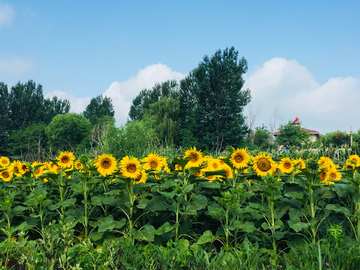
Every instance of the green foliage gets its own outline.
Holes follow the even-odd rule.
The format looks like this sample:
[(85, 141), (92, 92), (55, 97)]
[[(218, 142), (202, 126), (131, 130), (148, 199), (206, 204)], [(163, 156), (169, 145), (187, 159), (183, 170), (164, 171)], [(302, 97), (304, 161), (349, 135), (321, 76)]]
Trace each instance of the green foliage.
[(342, 147), (345, 145), (350, 145), (350, 135), (345, 132), (337, 131), (336, 132), (332, 132), (328, 133), (323, 137), (321, 137), (321, 142), (322, 142), (324, 146), (329, 147), (329, 146), (338, 147)]
[(296, 147), (300, 147), (304, 144), (308, 143), (310, 135), (306, 130), (302, 129), (300, 125), (294, 125), (290, 120), (286, 125), (282, 125), (279, 129), (279, 133), (276, 137), (276, 141), (279, 145), (283, 145), (285, 148)]
[(48, 145), (54, 149), (52, 150), (59, 151), (72, 150), (73, 152), (75, 146), (80, 147), (78, 148), (83, 149), (88, 145), (88, 141), (90, 129), (90, 121), (81, 114), (71, 113), (65, 114), (60, 114), (54, 117), (52, 121), (46, 128), (46, 134), (48, 138)]
[(89, 105), (86, 108), (83, 114), (85, 118), (89, 119), (92, 125), (94, 125), (98, 123), (100, 118), (101, 119), (105, 116), (114, 117), (115, 112), (112, 103), (112, 99), (108, 97), (100, 95), (95, 98), (92, 98)]
[(35, 123), (24, 129), (14, 130), (8, 138), (9, 142), (8, 143), (8, 148), (9, 146), (8, 152), (12, 155), (22, 155), (26, 156), (26, 160), (41, 160), (43, 155), (42, 151), (43, 152), (46, 147), (47, 141), (47, 137), (45, 131), (46, 125), (41, 122), (39, 123)]
[(254, 136), (254, 144), (261, 150), (265, 150), (269, 148), (270, 144), (270, 131), (269, 131), (264, 127), (260, 128), (256, 128), (256, 130)]
[(126, 125), (119, 128), (115, 127), (115, 125), (111, 125), (106, 136), (106, 146), (104, 149), (105, 152), (114, 154), (117, 157), (122, 157), (127, 155), (132, 156), (143, 156), (153, 151), (153, 149), (159, 145), (159, 141), (156, 132), (154, 128), (154, 122), (151, 118), (144, 120), (135, 120), (127, 123)]
[[(0, 125), (0, 138), (2, 142), (0, 149), (0, 154), (7, 155), (9, 151), (18, 153), (22, 146), (16, 145), (16, 150), (11, 150), (7, 145), (8, 136), (12, 134), (19, 134), (25, 131), (30, 125), (42, 123), (49, 124), (54, 116), (58, 114), (63, 114), (69, 112), (70, 108), (70, 104), (68, 100), (60, 100), (56, 97), (49, 99), (45, 99), (43, 95), (43, 90), (41, 85), (30, 80), (25, 83), (18, 83), (12, 87), (10, 93), (9, 92), (7, 87), (4, 83), (0, 83), (0, 100), (1, 109), (0, 116), (1, 120)], [(13, 139), (11, 143), (15, 143)]]
[(162, 84), (157, 83), (152, 89), (143, 89), (135, 99), (134, 99), (130, 108), (129, 116), (131, 120), (142, 120), (144, 116), (145, 110), (149, 109), (150, 105), (158, 101), (164, 97), (171, 98), (177, 100), (178, 96), (178, 86), (177, 81), (173, 80), (171, 81), (167, 81), (160, 83)]
[(243, 114), (243, 108), (250, 100), (250, 90), (241, 90), (244, 83), (242, 76), (247, 70), (247, 61), (243, 58), (238, 61), (238, 52), (232, 47), (223, 51), (219, 50), (210, 58), (207, 55), (199, 65), (180, 85), (180, 116), (179, 123), (181, 129), (188, 130), (181, 133), (186, 136), (183, 141), (188, 141), (195, 137), (198, 142), (196, 146), (202, 149), (224, 149), (229, 145), (239, 146), (242, 142), (243, 138), (248, 132)]

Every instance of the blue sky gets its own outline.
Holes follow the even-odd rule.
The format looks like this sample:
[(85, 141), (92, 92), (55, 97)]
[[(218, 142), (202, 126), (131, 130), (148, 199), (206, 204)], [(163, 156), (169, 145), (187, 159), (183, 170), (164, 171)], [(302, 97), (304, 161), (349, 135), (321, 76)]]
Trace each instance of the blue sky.
[(113, 98), (118, 124), (125, 123), (132, 99), (145, 87), (150, 88), (157, 82), (169, 79), (180, 79), (197, 66), (205, 54), (211, 56), (216, 50), (234, 46), (248, 62), (249, 69), (245, 76), (246, 84), (253, 94), (253, 99), (245, 109), (246, 114), (256, 115), (255, 125), (279, 125), (299, 117), (304, 127), (317, 130), (323, 133), (339, 130), (349, 131), (351, 125), (356, 132), (360, 127), (357, 109), (360, 98), (360, 27), (360, 1), (170, 1), (0, 1), (0, 80), (10, 86), (31, 79), (42, 85), (46, 96), (57, 96), (70, 99), (73, 111), (81, 112), (93, 97), (103, 94)]

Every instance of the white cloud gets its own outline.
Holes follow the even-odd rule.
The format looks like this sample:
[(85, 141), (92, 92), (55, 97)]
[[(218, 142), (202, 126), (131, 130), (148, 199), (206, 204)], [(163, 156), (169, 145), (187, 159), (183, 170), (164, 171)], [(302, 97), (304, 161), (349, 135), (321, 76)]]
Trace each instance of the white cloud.
[(295, 60), (288, 60), (281, 58), (273, 58), (265, 63), (246, 78), (246, 82), (243, 88), (250, 88), (252, 96), (251, 106), (261, 108), (257, 122), (263, 123), (269, 127), (270, 118), (273, 117), (274, 108), (278, 108), (278, 115), (286, 122), (294, 119), (298, 115), (303, 127), (316, 130), (323, 133), (339, 130), (349, 131), (351, 125), (356, 132), (360, 127), (357, 110), (358, 102), (360, 99), (360, 80), (352, 77), (340, 78), (331, 78), (324, 85), (319, 85), (306, 67), (302, 66)]
[(0, 2), (0, 28), (4, 25), (11, 25), (14, 16), (14, 12), (11, 5), (9, 4), (1, 4)]
[[(160, 63), (158, 64), (150, 65), (139, 71), (136, 77), (132, 77), (123, 82), (114, 81), (110, 86), (103, 94), (105, 96), (111, 97), (115, 111), (115, 118), (118, 125), (127, 123), (128, 115), (132, 101), (140, 92), (144, 88), (150, 89), (158, 82), (162, 82), (168, 80), (182, 80), (185, 76), (179, 72), (173, 71), (165, 65)], [(61, 99), (68, 99), (71, 104), (71, 111), (79, 113), (84, 111), (86, 107), (90, 102), (93, 97), (78, 98), (68, 93), (60, 91), (55, 91), (45, 95), (46, 99), (55, 96)]]
[(133, 99), (139, 94), (141, 90), (145, 88), (149, 89), (153, 87), (157, 82), (162, 82), (168, 80), (182, 80), (185, 76), (179, 72), (173, 71), (170, 68), (163, 64), (156, 64), (150, 65), (139, 71), (136, 77), (132, 77), (124, 82), (120, 82), (114, 81), (110, 86), (103, 94), (104, 95), (112, 98), (113, 103), (115, 111), (115, 118), (118, 124), (122, 124), (126, 123), (131, 104)]
[(27, 71), (33, 66), (33, 62), (31, 60), (19, 57), (11, 58), (6, 58), (2, 57), (1, 59), (0, 57), (0, 71), (1, 73), (5, 73), (10, 75), (15, 76), (19, 75)]
[(58, 98), (63, 100), (66, 99), (70, 101), (71, 107), (70, 111), (73, 112), (80, 113), (84, 111), (87, 106), (90, 102), (91, 98), (89, 97), (82, 98), (78, 98), (73, 95), (66, 92), (64, 92), (56, 90), (45, 95), (45, 98), (51, 98), (55, 96), (59, 97)]

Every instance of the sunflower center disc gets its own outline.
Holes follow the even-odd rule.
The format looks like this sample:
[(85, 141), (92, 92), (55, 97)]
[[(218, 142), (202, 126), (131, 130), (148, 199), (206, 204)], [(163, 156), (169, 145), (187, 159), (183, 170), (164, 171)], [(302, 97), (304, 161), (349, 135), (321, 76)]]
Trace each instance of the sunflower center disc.
[(2, 175), (4, 176), (2, 177), (9, 178), (9, 176), (10, 176), (8, 172), (4, 172)]
[(154, 169), (157, 168), (157, 162), (153, 161), (150, 162), (150, 167)]
[(289, 163), (285, 163), (284, 166), (284, 168), (289, 169), (290, 169), (291, 165)]
[(62, 158), (61, 159), (62, 163), (68, 163), (69, 162), (69, 158), (66, 156)]
[(127, 168), (128, 172), (133, 173), (136, 171), (136, 166), (134, 164), (130, 164)]
[(271, 165), (269, 161), (267, 159), (261, 158), (260, 160), (259, 158), (258, 165), (259, 170), (266, 172), (267, 171), (271, 169)]
[(236, 155), (238, 156), (234, 156), (236, 157), (234, 158), (237, 163), (241, 163), (243, 161), (243, 157), (240, 155)]
[(107, 168), (111, 167), (111, 162), (109, 160), (105, 159), (102, 163), (102, 167), (105, 169), (109, 169)]

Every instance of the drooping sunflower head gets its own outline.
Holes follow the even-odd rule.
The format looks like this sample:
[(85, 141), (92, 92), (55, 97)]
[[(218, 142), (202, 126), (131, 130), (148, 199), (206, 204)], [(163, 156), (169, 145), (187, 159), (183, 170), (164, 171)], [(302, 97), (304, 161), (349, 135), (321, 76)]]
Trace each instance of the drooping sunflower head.
[(13, 176), (13, 172), (9, 169), (5, 169), (5, 170), (0, 171), (0, 178), (4, 180), (3, 181), (7, 182), (11, 181), (11, 180)]
[(120, 161), (121, 171), (124, 177), (135, 179), (139, 176), (140, 172), (141, 165), (139, 161), (134, 157), (130, 157), (126, 156)]
[(15, 176), (20, 176), (22, 175), (21, 171), (20, 167), (21, 169), (22, 162), (21, 162), (17, 160), (15, 161), (13, 161), (10, 165), (9, 167), (11, 171), (12, 171)]
[(185, 152), (184, 158), (190, 157), (190, 159), (186, 166), (185, 165), (185, 169), (193, 167), (200, 167), (203, 162), (204, 159), (201, 151), (196, 150), (196, 147), (194, 147), (190, 149), (185, 151)]
[(256, 171), (257, 175), (261, 176), (265, 176), (269, 174), (273, 174), (273, 173), (276, 169), (276, 164), (269, 155), (265, 155), (263, 152), (255, 157), (253, 165), (253, 169)]
[(20, 172), (22, 175), (30, 171), (30, 169), (29, 165), (23, 162), (22, 161), (20, 168), (19, 167)]
[(225, 170), (226, 174), (226, 178), (232, 179), (233, 177), (233, 175), (232, 170), (230, 166), (224, 163), (223, 165), (222, 163), (221, 169), (224, 170)]
[(350, 161), (347, 160), (345, 165), (344, 168), (344, 169), (348, 169), (353, 170), (355, 169), (355, 165), (354, 162)]
[(102, 154), (96, 158), (94, 166), (97, 167), (97, 171), (103, 176), (111, 175), (113, 173), (117, 170), (117, 163), (115, 157), (114, 157), (111, 155), (106, 154)]
[(319, 174), (319, 178), (321, 179), (321, 182), (325, 183), (329, 180), (330, 176), (330, 174), (328, 170), (324, 170)]
[(31, 165), (33, 173), (36, 179), (38, 179), (43, 173), (43, 164), (41, 162), (35, 161), (31, 164)]
[(82, 162), (78, 160), (74, 162), (74, 166), (76, 170), (81, 171), (84, 167), (82, 163), (80, 163)]
[(158, 171), (160, 171), (164, 165), (163, 160), (159, 155), (155, 153), (152, 153), (150, 154), (141, 160), (143, 163), (143, 169), (148, 170), (152, 169)]
[(237, 148), (231, 155), (230, 162), (232, 163), (235, 168), (243, 168), (247, 166), (250, 160), (250, 156), (246, 150), (247, 149), (241, 149)]
[(59, 156), (57, 158), (58, 162), (58, 166), (60, 166), (62, 168), (71, 168), (75, 159), (75, 157), (73, 153), (68, 151), (64, 151), (66, 152), (61, 152)]
[(8, 158), (4, 156), (0, 157), (0, 167), (3, 167), (4, 168), (9, 166), (10, 162), (9, 158)]
[(280, 162), (278, 168), (279, 166), (280, 171), (283, 173), (291, 173), (293, 171), (294, 167), (294, 165), (290, 158), (286, 157), (287, 158), (282, 158)]
[(140, 170), (140, 171), (137, 177), (133, 179), (133, 184), (145, 183), (147, 178), (147, 174), (146, 174), (145, 170)]
[(325, 169), (330, 170), (336, 168), (336, 167), (332, 160), (330, 159), (332, 158), (322, 156), (318, 161), (319, 167), (321, 169)]
[(360, 157), (357, 155), (352, 155), (346, 160), (350, 162), (350, 161), (354, 163), (353, 164), (356, 166), (354, 167), (359, 167), (360, 165)]

